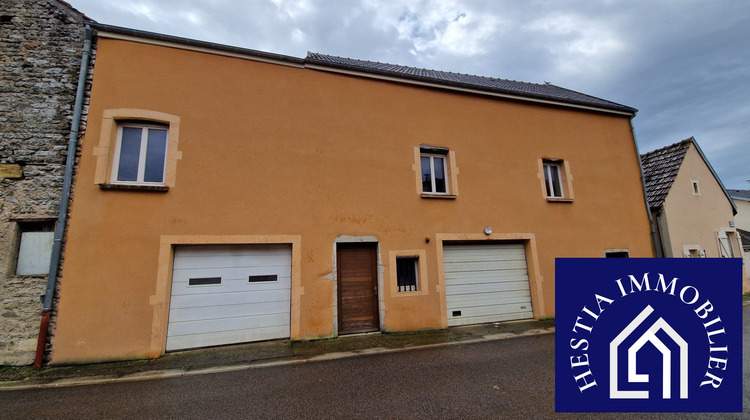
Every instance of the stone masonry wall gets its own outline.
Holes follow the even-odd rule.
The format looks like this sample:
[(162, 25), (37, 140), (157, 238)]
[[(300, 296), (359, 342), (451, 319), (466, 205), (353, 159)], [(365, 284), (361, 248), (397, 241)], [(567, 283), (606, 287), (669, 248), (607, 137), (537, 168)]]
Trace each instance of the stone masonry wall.
[(64, 3), (53, 0), (0, 0), (0, 360), (0, 364), (20, 365), (33, 363), (40, 323), (42, 306), (40, 297), (45, 292), (47, 276), (15, 276), (15, 269), (19, 236), (19, 221), (47, 219), (56, 219), (63, 182), (67, 150), (84, 39), (84, 17)]

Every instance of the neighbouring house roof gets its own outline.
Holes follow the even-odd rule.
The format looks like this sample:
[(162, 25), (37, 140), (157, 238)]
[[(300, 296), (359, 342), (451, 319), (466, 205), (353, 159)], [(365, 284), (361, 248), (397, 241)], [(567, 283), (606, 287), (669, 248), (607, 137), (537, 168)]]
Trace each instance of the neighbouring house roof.
[(316, 53), (308, 52), (305, 63), (350, 71), (417, 81), (494, 93), (584, 106), (617, 111), (633, 115), (637, 114), (637, 109), (567, 89), (551, 84), (540, 84), (473, 75), (456, 73), (384, 63), (346, 58)]
[(648, 204), (650, 208), (655, 209), (661, 207), (669, 192), (676, 177), (685, 155), (691, 144), (691, 139), (687, 139), (680, 142), (641, 155)]
[(641, 155), (641, 160), (648, 204), (651, 209), (657, 209), (662, 206), (679, 171), (680, 167), (689, 148), (693, 145), (725, 194), (733, 209), (733, 214), (737, 214), (737, 209), (728, 192), (698, 145), (694, 136), (676, 143)]
[(227, 54), (242, 57), (322, 70), (417, 84), (438, 88), (445, 88), (522, 100), (614, 113), (633, 117), (637, 113), (637, 109), (550, 84), (537, 84), (487, 77), (418, 68), (345, 58), (309, 52), (304, 59), (300, 58), (179, 37), (103, 24), (92, 23), (92, 27), (108, 34), (131, 40), (135, 38), (152, 43), (197, 50)]
[(750, 231), (748, 231), (741, 229), (736, 229), (740, 236), (743, 248), (746, 251), (750, 251)]
[(749, 190), (728, 189), (730, 190), (727, 190), (732, 199), (744, 201), (750, 201), (750, 190)]

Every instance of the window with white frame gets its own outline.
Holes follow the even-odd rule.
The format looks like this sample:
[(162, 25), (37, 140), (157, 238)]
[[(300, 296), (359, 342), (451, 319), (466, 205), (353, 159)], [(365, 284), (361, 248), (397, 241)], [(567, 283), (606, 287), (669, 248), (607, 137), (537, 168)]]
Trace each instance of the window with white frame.
[(20, 231), (15, 275), (45, 275), (49, 273), (51, 260), (54, 236), (54, 222), (18, 222), (19, 231)]
[(398, 292), (403, 292), (418, 291), (418, 270), (419, 256), (400, 256), (396, 258), (397, 282)]
[(564, 192), (562, 178), (562, 161), (548, 160), (544, 159), (543, 162), (543, 166), (544, 178), (546, 190), (546, 194), (548, 198), (564, 198)]
[(122, 122), (118, 124), (117, 140), (112, 171), (112, 183), (129, 184), (160, 185), (164, 184), (167, 148), (168, 126), (150, 123), (130, 122)]
[(422, 153), (421, 158), (422, 189), (423, 193), (430, 194), (448, 194), (447, 169), (446, 155), (442, 154)]

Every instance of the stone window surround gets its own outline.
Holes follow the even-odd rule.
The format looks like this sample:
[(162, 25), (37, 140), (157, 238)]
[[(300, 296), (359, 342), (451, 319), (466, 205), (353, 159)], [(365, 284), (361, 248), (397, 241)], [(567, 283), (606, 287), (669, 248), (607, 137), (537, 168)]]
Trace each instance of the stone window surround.
[[(541, 191), (544, 199), (549, 202), (567, 202), (569, 203), (574, 201), (573, 186), (573, 178), (570, 170), (570, 166), (568, 161), (564, 159), (558, 158), (543, 157), (538, 160), (538, 175), (541, 185)], [(558, 165), (560, 169), (561, 182), (563, 189), (563, 197), (560, 198), (552, 197), (547, 196), (547, 188), (545, 178), (545, 171), (544, 167), (545, 163), (553, 163)]]
[(454, 199), (458, 197), (458, 178), (459, 170), (456, 164), (456, 160), (455, 151), (446, 149), (443, 154), (446, 156), (447, 184), (449, 194), (439, 193), (435, 194), (423, 192), (421, 161), (421, 157), (425, 148), (444, 149), (431, 146), (422, 145), (414, 147), (414, 162), (411, 169), (415, 172), (416, 185), (418, 194), (423, 198), (439, 198)]
[[(177, 161), (182, 158), (182, 152), (178, 150), (180, 126), (180, 117), (156, 111), (137, 109), (110, 109), (103, 112), (99, 141), (99, 145), (95, 147), (93, 154), (96, 158), (96, 170), (93, 182), (105, 190), (118, 189), (107, 181), (111, 179), (112, 165), (117, 138), (118, 126), (117, 121), (134, 120), (164, 124), (169, 126), (167, 153), (165, 166), (164, 187), (156, 188), (147, 188), (147, 190), (162, 191), (174, 186), (176, 181), (176, 171)], [(124, 190), (133, 190), (132, 185)]]
[[(428, 294), (429, 286), (429, 282), (427, 273), (426, 258), (426, 250), (422, 249), (417, 249), (413, 250), (395, 250), (389, 252), (389, 286), (390, 297), (394, 298), (398, 297), (419, 296), (423, 296)], [(399, 257), (417, 257), (417, 291), (399, 292), (397, 284), (397, 276), (396, 259)]]

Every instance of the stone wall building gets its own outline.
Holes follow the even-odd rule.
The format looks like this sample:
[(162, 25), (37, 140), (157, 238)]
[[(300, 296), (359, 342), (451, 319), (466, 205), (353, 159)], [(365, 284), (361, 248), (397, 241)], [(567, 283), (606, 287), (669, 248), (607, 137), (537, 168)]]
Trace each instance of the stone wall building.
[(29, 365), (34, 359), (40, 327), (42, 304), (40, 297), (44, 295), (48, 276), (53, 238), (63, 183), (67, 151), (85, 36), (84, 25), (91, 20), (64, 2), (53, 0), (0, 0), (0, 132), (0, 364)]

